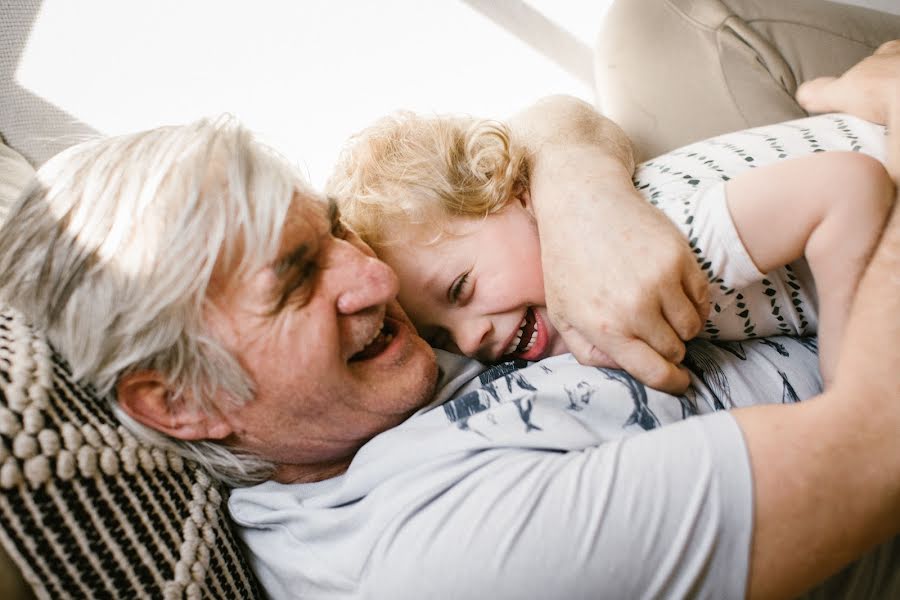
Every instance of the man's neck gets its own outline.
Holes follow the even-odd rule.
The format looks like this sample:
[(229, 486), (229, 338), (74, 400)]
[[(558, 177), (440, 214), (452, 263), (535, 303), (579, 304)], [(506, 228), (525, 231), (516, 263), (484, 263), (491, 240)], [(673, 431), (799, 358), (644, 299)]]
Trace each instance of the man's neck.
[(272, 479), (280, 483), (311, 483), (328, 479), (335, 477), (344, 473), (349, 466), (351, 458), (337, 462), (312, 465), (294, 465), (288, 464), (279, 466)]

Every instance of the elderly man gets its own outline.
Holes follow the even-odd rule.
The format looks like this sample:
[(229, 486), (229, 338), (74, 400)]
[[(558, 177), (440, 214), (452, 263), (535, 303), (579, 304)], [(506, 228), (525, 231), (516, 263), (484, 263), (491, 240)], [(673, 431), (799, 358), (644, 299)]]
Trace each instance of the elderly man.
[[(886, 541), (848, 573), (845, 583), (896, 586), (897, 553), (890, 540), (900, 531), (900, 420), (897, 333), (900, 221), (895, 213), (860, 290), (832, 388), (813, 401), (781, 406), (749, 406), (772, 397), (771, 386), (806, 397), (817, 391), (813, 375), (796, 389), (815, 360), (801, 342), (760, 342), (732, 352), (701, 348), (708, 370), (731, 380), (734, 410), (680, 420), (713, 404), (711, 386), (697, 386), (684, 399), (653, 393), (615, 371), (601, 372), (562, 359), (513, 372), (506, 368), (482, 374), (469, 363), (442, 355), (441, 388), (434, 354), (414, 332), (394, 299), (398, 286), (393, 273), (341, 224), (336, 209), (304, 184), (293, 169), (230, 119), (146, 132), (77, 146), (46, 165), (0, 232), (0, 295), (42, 327), (79, 376), (109, 396), (132, 429), (201, 462), (233, 485), (261, 484), (235, 490), (230, 507), (244, 530), (260, 577), (273, 597), (672, 597), (783, 597), (801, 592)], [(887, 84), (866, 97), (859, 112), (895, 105)], [(549, 165), (563, 150), (532, 132)], [(553, 129), (553, 135), (580, 135), (578, 125)], [(550, 112), (548, 120), (564, 126), (567, 115)], [(696, 299), (682, 291), (682, 306), (696, 306)]]

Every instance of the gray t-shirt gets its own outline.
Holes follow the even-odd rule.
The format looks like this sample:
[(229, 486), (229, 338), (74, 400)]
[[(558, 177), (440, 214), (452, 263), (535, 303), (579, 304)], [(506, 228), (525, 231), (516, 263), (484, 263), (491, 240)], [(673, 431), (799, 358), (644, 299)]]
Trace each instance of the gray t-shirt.
[[(745, 591), (752, 520), (752, 483), (747, 452), (738, 426), (726, 409), (760, 403), (794, 402), (820, 392), (815, 339), (777, 338), (744, 342), (691, 342), (692, 388), (681, 398), (646, 388), (621, 371), (579, 366), (570, 355), (551, 358), (521, 369), (510, 363), (487, 370), (468, 360), (441, 352), (442, 386), (436, 400), (400, 426), (376, 436), (360, 450), (345, 475), (313, 484), (268, 483), (232, 491), (229, 506), (261, 581), (272, 598), (703, 598), (741, 598)], [(848, 580), (870, 584), (873, 569), (888, 577), (883, 556), (867, 571)]]
[[(680, 398), (647, 389), (623, 372), (579, 366), (571, 356), (555, 357), (522, 369), (508, 363), (488, 370), (466, 359), (439, 352), (443, 375), (437, 398), (402, 425), (375, 437), (360, 450), (346, 474), (320, 483), (285, 485), (272, 482), (233, 491), (229, 505), (260, 579), (272, 598), (715, 598), (742, 598), (746, 586), (752, 519), (752, 483), (746, 447), (735, 421), (724, 409), (763, 403), (795, 402), (821, 391), (814, 338), (776, 338), (744, 342), (692, 341), (685, 364), (692, 372), (692, 388)], [(643, 164), (635, 176), (636, 187), (684, 230), (714, 284), (728, 281), (726, 263), (741, 254), (729, 245), (701, 239), (698, 226), (713, 230), (731, 221), (694, 214), (691, 198), (719, 185), (743, 169), (828, 148), (882, 154), (884, 129), (844, 115), (818, 117), (749, 130), (693, 144)], [(900, 543), (895, 538), (814, 592), (815, 598), (900, 598)], [(733, 306), (722, 300), (716, 311), (736, 313), (739, 337), (784, 329), (747, 321), (736, 293)], [(797, 308), (792, 332), (807, 330)], [(757, 295), (774, 308), (765, 281)], [(725, 332), (725, 323), (714, 319), (706, 326), (715, 328)], [(796, 290), (788, 272), (785, 290)], [(785, 310), (797, 305), (791, 291)]]

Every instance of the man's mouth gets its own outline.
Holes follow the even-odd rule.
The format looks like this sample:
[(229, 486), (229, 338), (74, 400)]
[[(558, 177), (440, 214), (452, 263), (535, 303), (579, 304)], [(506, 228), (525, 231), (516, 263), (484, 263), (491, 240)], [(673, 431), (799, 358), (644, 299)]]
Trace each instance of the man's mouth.
[(533, 309), (528, 308), (522, 321), (517, 331), (509, 345), (503, 353), (503, 356), (512, 356), (524, 354), (533, 348), (538, 338), (538, 329), (535, 316)]
[(350, 362), (367, 360), (379, 355), (388, 347), (393, 339), (396, 332), (396, 324), (387, 319), (382, 324), (382, 326), (373, 336), (360, 351), (351, 356)]

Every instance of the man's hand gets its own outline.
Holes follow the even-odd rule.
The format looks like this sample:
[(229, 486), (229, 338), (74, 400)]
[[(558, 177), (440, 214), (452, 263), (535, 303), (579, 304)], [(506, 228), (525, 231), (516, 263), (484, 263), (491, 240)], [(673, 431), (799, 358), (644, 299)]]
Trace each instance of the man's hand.
[(690, 383), (686, 370), (678, 366), (684, 355), (684, 342), (698, 334), (708, 313), (708, 282), (682, 234), (665, 216), (645, 201), (634, 189), (631, 178), (634, 166), (630, 144), (620, 128), (580, 100), (563, 96), (545, 98), (511, 120), (511, 128), (529, 150), (530, 190), (540, 234), (547, 306), (550, 317), (575, 357), (583, 364), (621, 367), (646, 385), (673, 393), (682, 393)]
[[(877, 123), (888, 125), (889, 129), (900, 127), (900, 39), (882, 45), (870, 56), (851, 68), (840, 77), (823, 77), (806, 82), (797, 90), (797, 101), (809, 112), (846, 112)], [(890, 136), (887, 141), (888, 151), (888, 169), (895, 181), (900, 180), (900, 136)]]
[[(555, 194), (553, 205), (544, 207), (543, 222), (539, 221), (547, 307), (551, 318), (579, 363), (622, 368), (650, 387), (681, 394), (689, 384), (688, 372), (678, 366), (686, 352), (683, 342), (697, 335), (708, 312), (708, 282), (684, 238), (671, 222), (642, 199), (633, 188), (629, 173), (591, 181), (582, 170), (581, 181), (570, 169), (578, 170), (578, 162), (592, 153), (579, 149), (560, 150), (540, 168), (550, 168), (557, 177), (568, 173), (577, 185), (545, 190), (533, 182), (532, 195)], [(597, 167), (603, 157), (595, 156), (591, 162)]]

